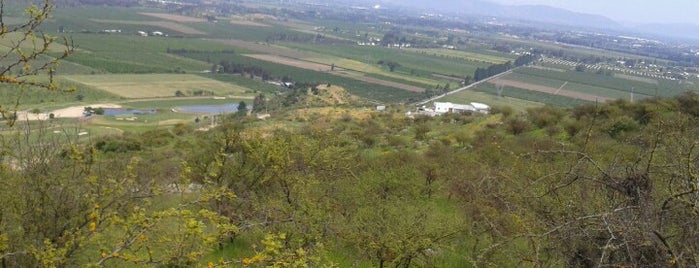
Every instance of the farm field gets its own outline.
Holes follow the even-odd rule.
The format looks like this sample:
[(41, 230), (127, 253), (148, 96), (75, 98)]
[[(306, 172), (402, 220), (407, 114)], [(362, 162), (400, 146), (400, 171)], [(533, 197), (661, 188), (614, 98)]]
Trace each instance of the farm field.
[(491, 83), (484, 83), (473, 88), (473, 91), (475, 91), (489, 94), (497, 98), (512, 98), (520, 100), (539, 103), (542, 105), (550, 105), (564, 107), (571, 107), (592, 102), (582, 100), (559, 95), (554, 95), (539, 91), (530, 90), (513, 87), (503, 87), (501, 92), (499, 92), (498, 87)]
[(245, 55), (245, 56), (261, 60), (309, 70), (328, 73), (334, 75), (351, 78), (357, 80), (371, 84), (380, 85), (408, 91), (419, 92), (423, 92), (425, 88), (412, 85), (372, 77), (364, 76), (364, 74), (353, 72), (349, 72), (340, 70), (336, 72), (331, 72), (331, 66), (323, 64), (316, 63), (298, 60), (280, 57), (279, 56), (255, 54), (256, 55)]
[[(507, 90), (514, 91), (516, 95), (526, 99), (540, 101), (547, 104), (569, 106), (579, 102), (566, 101), (557, 97), (548, 98), (544, 95), (554, 94), (560, 97), (576, 99), (583, 101), (607, 101), (618, 99), (636, 100), (658, 96), (666, 97), (679, 95), (687, 91), (696, 90), (691, 83), (681, 84), (675, 81), (661, 79), (657, 80), (641, 79), (636, 77), (618, 76), (610, 76), (585, 72), (551, 70), (537, 66), (525, 68), (519, 68), (507, 75), (489, 82), (490, 86), (478, 86), (475, 90), (486, 92), (497, 95), (497, 87), (503, 87)], [(531, 97), (525, 91), (536, 91)], [(539, 95), (535, 99), (533, 95)]]
[(323, 54), (347, 58), (358, 61), (370, 64), (374, 64), (380, 60), (392, 60), (402, 65), (395, 71), (402, 71), (410, 73), (411, 70), (418, 75), (430, 76), (433, 74), (438, 74), (462, 77), (466, 75), (472, 75), (476, 68), (481, 67), (488, 67), (490, 64), (483, 62), (454, 58), (441, 57), (398, 49), (392, 49), (381, 47), (360, 46), (352, 45), (344, 45), (326, 46), (306, 44), (285, 44), (291, 47)]
[(191, 74), (128, 74), (112, 75), (84, 75), (64, 76), (65, 79), (99, 89), (125, 98), (132, 99), (164, 97), (173, 97), (178, 90), (188, 96), (194, 95), (196, 91), (200, 91), (211, 92), (218, 96), (235, 95), (240, 96), (251, 90), (246, 88)]
[(382, 102), (401, 102), (419, 99), (423, 95), (418, 93), (378, 84), (373, 84), (365, 82), (352, 78), (346, 76), (334, 75), (327, 72), (321, 72), (257, 59), (235, 54), (227, 54), (189, 53), (183, 53), (182, 56), (197, 59), (201, 59), (205, 57), (213, 57), (245, 65), (258, 67), (270, 73), (273, 78), (281, 80), (285, 76), (296, 82), (311, 83), (327, 83), (340, 86), (352, 94), (375, 101)]
[[(378, 67), (375, 62), (364, 62), (357, 60), (344, 57), (325, 54), (304, 50), (294, 49), (279, 45), (266, 43), (250, 42), (239, 40), (214, 40), (229, 45), (256, 52), (253, 57), (271, 59), (273, 55), (304, 61), (300, 62), (284, 60), (285, 64), (276, 58), (272, 61), (277, 61), (284, 64), (303, 68), (306, 67), (315, 67), (310, 70), (325, 71), (329, 70), (331, 65), (335, 65), (336, 69), (345, 69), (370, 74), (376, 74), (390, 79), (394, 79), (409, 81), (409, 84), (418, 85), (421, 87), (430, 87), (441, 83), (445, 83), (444, 79), (434, 79), (434, 77), (420, 77), (403, 72), (391, 72), (384, 68)], [(416, 91), (412, 88), (411, 91)]]
[(497, 78), (488, 83), (490, 83), (496, 86), (506, 86), (510, 87), (523, 89), (545, 93), (547, 94), (560, 96), (587, 101), (595, 101), (606, 102), (612, 99), (596, 96), (598, 95), (587, 94), (563, 89), (559, 88), (549, 87), (526, 83), (507, 79), (503, 78)]
[(481, 53), (467, 51), (457, 50), (453, 50), (441, 48), (435, 49), (427, 49), (409, 48), (405, 51), (408, 51), (420, 54), (425, 54), (437, 56), (441, 57), (456, 58), (471, 61), (477, 61), (490, 63), (495, 64), (499, 64), (504, 63), (508, 61), (514, 61), (516, 57), (514, 57), (500, 53), (499, 54), (492, 52), (486, 54), (485, 52), (479, 52)]

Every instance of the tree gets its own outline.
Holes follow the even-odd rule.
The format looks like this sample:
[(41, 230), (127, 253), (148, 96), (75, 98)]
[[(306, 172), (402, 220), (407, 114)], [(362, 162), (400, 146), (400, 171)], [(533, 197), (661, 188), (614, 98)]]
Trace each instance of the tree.
[(577, 66), (576, 64), (575, 71), (580, 72), (585, 72), (587, 68), (586, 67), (584, 64), (578, 64)]
[(469, 85), (471, 83), (472, 77), (470, 75), (466, 75), (464, 78), (464, 85)]
[(392, 73), (396, 68), (397, 68), (401, 66), (400, 64), (394, 61), (388, 60), (379, 60), (377, 63), (377, 64), (387, 66)]
[(266, 105), (266, 99), (264, 94), (261, 93), (256, 96), (255, 97), (253, 101), (253, 109), (255, 112), (259, 112), (264, 110), (267, 108)]
[[(0, 24), (0, 40), (12, 40), (12, 44), (7, 49), (0, 52), (0, 58), (13, 60), (0, 66), (0, 84), (11, 85), (15, 87), (37, 87), (49, 90), (60, 90), (54, 79), (58, 62), (73, 53), (73, 45), (71, 40), (67, 38), (62, 39), (63, 52), (58, 57), (53, 57), (48, 61), (43, 61), (39, 59), (47, 55), (49, 51), (57, 49), (59, 45), (56, 37), (43, 33), (39, 28), (49, 17), (54, 8), (51, 0), (40, 1), (39, 5), (30, 5), (26, 10), (22, 22), (11, 27), (1, 20), (6, 17), (5, 0), (0, 0)], [(16, 116), (10, 116), (15, 114), (19, 104), (19, 98), (13, 108), (0, 106), (0, 117), (8, 120), (9, 126), (14, 124)], [(45, 82), (30, 78), (39, 75), (47, 75), (49, 79)]]
[(390, 72), (394, 72), (395, 69), (399, 67), (401, 67), (399, 66), (401, 65), (396, 62), (392, 61), (388, 61), (387, 63), (386, 61), (386, 64), (389, 68)]
[(248, 115), (247, 114), (247, 105), (244, 101), (240, 101), (237, 108), (237, 115), (242, 116)]

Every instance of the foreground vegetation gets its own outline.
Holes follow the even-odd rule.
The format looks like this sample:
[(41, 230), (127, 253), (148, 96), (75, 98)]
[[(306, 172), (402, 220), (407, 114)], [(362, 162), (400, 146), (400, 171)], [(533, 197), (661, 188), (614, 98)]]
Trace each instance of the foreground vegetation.
[[(694, 265), (697, 236), (694, 202), (696, 195), (696, 142), (699, 95), (689, 94), (673, 99), (652, 99), (637, 103), (619, 101), (605, 105), (585, 105), (569, 110), (547, 107), (530, 109), (525, 113), (513, 113), (507, 107), (492, 115), (455, 115), (409, 119), (400, 114), (337, 108), (334, 116), (321, 108), (301, 122), (294, 109), (269, 121), (253, 121), (245, 117), (230, 117), (224, 125), (207, 132), (196, 132), (186, 125), (140, 133), (107, 136), (84, 143), (72, 143), (68, 136), (40, 135), (41, 147), (8, 136), (3, 140), (2, 178), (11, 191), (2, 195), (1, 260), (8, 266), (145, 265), (279, 265), (398, 266), (508, 266), (585, 267), (601, 265), (628, 266)], [(16, 129), (21, 132), (42, 130)]]

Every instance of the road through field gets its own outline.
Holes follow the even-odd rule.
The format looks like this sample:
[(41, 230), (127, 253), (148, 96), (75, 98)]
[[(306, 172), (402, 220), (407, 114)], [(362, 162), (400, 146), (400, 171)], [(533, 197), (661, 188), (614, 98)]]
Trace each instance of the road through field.
[(445, 93), (444, 94), (432, 97), (426, 100), (421, 101), (415, 104), (417, 107), (444, 97), (448, 95), (454, 94), (464, 90), (472, 88), (483, 83), (489, 82), (490, 81), (512, 73), (515, 69), (519, 68), (518, 66), (517, 68), (498, 74), (487, 78), (477, 82), (475, 82), (464, 87)]

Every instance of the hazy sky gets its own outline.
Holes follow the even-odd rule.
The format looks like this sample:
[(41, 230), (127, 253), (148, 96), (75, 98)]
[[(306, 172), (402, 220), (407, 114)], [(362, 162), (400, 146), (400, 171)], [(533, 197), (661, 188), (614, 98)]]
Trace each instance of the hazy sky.
[(699, 24), (699, 0), (490, 0), (503, 4), (543, 4), (575, 11), (587, 13), (603, 15), (620, 22), (642, 22), (679, 23), (688, 23)]

